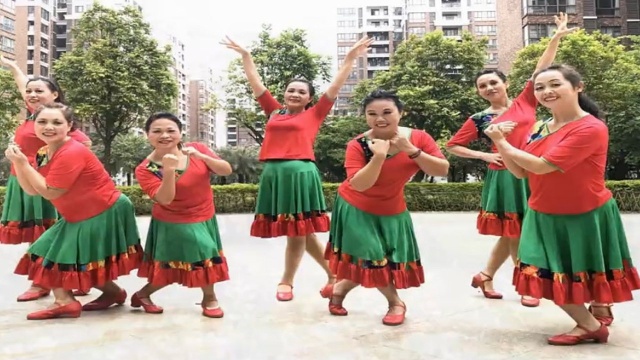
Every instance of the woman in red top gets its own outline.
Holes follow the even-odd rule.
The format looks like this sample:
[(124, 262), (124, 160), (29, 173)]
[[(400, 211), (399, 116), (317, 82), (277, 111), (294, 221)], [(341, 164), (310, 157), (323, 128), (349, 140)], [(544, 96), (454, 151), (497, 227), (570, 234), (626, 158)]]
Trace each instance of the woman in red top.
[(145, 245), (145, 260), (138, 272), (138, 276), (147, 278), (148, 283), (131, 298), (132, 307), (142, 307), (146, 313), (162, 313), (163, 309), (150, 300), (150, 295), (173, 282), (190, 288), (199, 287), (203, 290), (202, 313), (206, 317), (221, 318), (224, 314), (218, 304), (213, 284), (229, 279), (227, 263), (223, 251), (216, 219), (213, 195), (210, 183), (210, 174), (229, 176), (232, 171), (230, 164), (217, 156), (205, 145), (198, 143), (181, 144), (182, 124), (176, 116), (170, 113), (153, 114), (145, 123), (145, 132), (154, 151), (135, 169), (136, 178), (141, 188), (154, 202), (151, 221)]
[[(114, 183), (97, 157), (84, 145), (72, 139), (68, 135), (73, 126), (73, 115), (71, 110), (63, 105), (54, 103), (42, 106), (35, 113), (35, 134), (48, 145), (39, 150), (32, 166), (27, 156), (16, 146), (9, 146), (5, 153), (14, 166), (19, 184), (30, 195), (38, 194), (51, 201), (63, 217), (40, 236), (22, 259), (15, 270), (17, 274), (26, 275), (38, 286), (53, 290), (56, 302), (46, 309), (27, 315), (28, 320), (41, 320), (62, 317), (79, 317), (82, 310), (103, 310), (114, 304), (123, 304), (127, 293), (113, 282), (118, 276), (125, 275), (138, 267), (142, 259), (140, 241), (133, 206), (130, 200), (116, 189)], [(95, 300), (83, 306), (73, 297), (72, 290), (88, 291), (93, 286), (104, 293)]]
[(519, 261), (513, 280), (518, 294), (551, 300), (562, 308), (578, 325), (570, 332), (549, 338), (549, 345), (575, 345), (585, 341), (606, 342), (609, 334), (606, 325), (611, 324), (612, 314), (607, 317), (594, 316), (583, 303), (607, 304), (632, 300), (632, 290), (640, 289), (640, 278), (632, 263), (623, 226), (617, 205), (604, 181), (609, 139), (607, 125), (598, 118), (598, 107), (583, 94), (584, 85), (577, 71), (565, 65), (555, 65), (539, 72), (534, 78), (536, 97), (541, 104), (551, 110), (553, 118), (536, 123), (524, 152), (507, 143), (501, 130), (521, 124), (508, 123), (489, 126), (485, 132), (493, 141), (510, 171), (519, 178), (528, 177), (531, 190), (527, 215), (524, 220), (518, 256)]
[[(505, 168), (501, 156), (492, 144), (491, 154), (466, 148), (472, 141), (480, 139), (490, 141), (482, 132), (489, 124), (513, 121), (521, 124), (508, 137), (509, 142), (520, 149), (525, 144), (527, 130), (535, 123), (537, 102), (534, 95), (532, 82), (528, 81), (520, 95), (513, 101), (508, 98), (506, 90), (508, 86), (506, 76), (498, 70), (485, 70), (476, 77), (476, 85), (478, 93), (491, 104), (489, 108), (470, 117), (447, 144), (447, 150), (454, 155), (466, 158), (481, 159), (490, 164), (483, 185), (481, 209), (477, 219), (477, 227), (480, 234), (499, 236), (484, 270), (474, 276), (472, 280), (472, 286), (480, 289), (485, 297), (491, 299), (502, 299), (503, 295), (493, 289), (493, 276), (510, 255), (515, 264), (517, 254), (522, 220), (525, 211), (528, 194), (528, 187), (525, 180), (517, 179)], [(536, 66), (536, 71), (553, 64), (561, 38), (574, 30), (567, 28), (567, 16), (562, 13), (554, 19), (558, 28)], [(539, 300), (523, 296), (521, 302), (523, 306), (534, 307), (539, 306)]]
[(368, 288), (377, 288), (387, 299), (390, 308), (382, 321), (385, 325), (401, 325), (405, 320), (406, 305), (399, 297), (396, 289), (417, 287), (425, 281), (417, 243), (410, 214), (407, 209), (403, 193), (405, 185), (419, 170), (434, 176), (447, 176), (449, 164), (431, 136), (425, 132), (399, 126), (403, 105), (395, 94), (378, 89), (364, 99), (363, 106), (367, 123), (371, 129), (348, 143), (345, 158), (347, 178), (339, 188), (332, 214), (332, 225), (325, 255), (333, 272), (337, 274), (338, 282), (326, 286), (321, 293), (323, 297), (330, 298), (329, 310), (332, 315), (347, 316), (347, 311), (341, 304), (347, 293), (358, 285)]
[(287, 248), (285, 254), (285, 270), (277, 289), (277, 298), (280, 302), (293, 300), (293, 285), (294, 277), (305, 250), (323, 267), (327, 274), (329, 283), (335, 282), (335, 275), (331, 273), (323, 256), (323, 245), (315, 235), (316, 232), (328, 232), (330, 227), (330, 220), (326, 213), (326, 207), (321, 178), (315, 163), (313, 144), (323, 121), (330, 112), (338, 92), (350, 74), (354, 63), (360, 55), (366, 51), (372, 40), (365, 37), (357, 42), (348, 53), (335, 79), (316, 104), (312, 104), (315, 91), (310, 81), (303, 79), (292, 79), (287, 83), (284, 96), (285, 102), (284, 107), (275, 99), (262, 82), (250, 53), (245, 49), (229, 39), (222, 44), (242, 55), (244, 70), (254, 94), (268, 118), (265, 128), (265, 134), (259, 157), (265, 163), (260, 179), (255, 218), (251, 228), (251, 235), (264, 238), (287, 236)]
[[(0, 226), (0, 243), (7, 244), (33, 243), (43, 232), (54, 224), (58, 216), (54, 207), (49, 201), (38, 195), (30, 196), (20, 187), (15, 176), (15, 170), (12, 164), (11, 174), (7, 182)], [(43, 104), (54, 102), (64, 103), (64, 95), (58, 84), (54, 80), (42, 77), (30, 79), (21, 71), (15, 62), (0, 56), (0, 61), (10, 69), (20, 92), (23, 96), (26, 106), (28, 116), (26, 120), (21, 123), (16, 130), (13, 141), (27, 157), (32, 162), (35, 158), (37, 151), (46, 145), (35, 133), (32, 114)], [(31, 301), (49, 295), (50, 290), (39, 287), (32, 284), (31, 288), (18, 297), (16, 301)], [(70, 137), (90, 147), (92, 142), (82, 131), (74, 129), (69, 133)]]

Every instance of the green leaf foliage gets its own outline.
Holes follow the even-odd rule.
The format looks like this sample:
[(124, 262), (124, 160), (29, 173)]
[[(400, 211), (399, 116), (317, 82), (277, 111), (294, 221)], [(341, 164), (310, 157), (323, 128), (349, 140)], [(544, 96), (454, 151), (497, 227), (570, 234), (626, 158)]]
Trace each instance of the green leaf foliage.
[[(608, 175), (610, 179), (618, 180), (627, 178), (629, 171), (640, 168), (640, 144), (637, 140), (640, 136), (640, 80), (640, 51), (638, 37), (632, 37), (627, 39), (617, 38), (598, 32), (590, 33), (580, 30), (563, 38), (555, 62), (573, 66), (581, 73), (585, 87), (585, 93), (596, 102), (604, 113), (603, 119), (608, 124), (610, 136), (609, 161)], [(528, 46), (519, 52), (509, 77), (514, 91), (520, 91), (534, 70), (537, 61), (548, 44), (549, 39), (545, 39), (540, 42)], [(540, 116), (550, 116), (547, 110), (541, 107)], [(624, 43), (631, 39), (629, 47)]]
[[(263, 29), (251, 47), (251, 54), (264, 84), (277, 99), (282, 103), (286, 83), (293, 78), (303, 78), (313, 81), (329, 81), (331, 65), (330, 59), (314, 53), (309, 50), (307, 42), (307, 35), (305, 31), (300, 29), (288, 29), (276, 36), (271, 35), (272, 30), (270, 25), (263, 25)], [(258, 144), (263, 143), (262, 131), (266, 119), (255, 100), (243, 70), (241, 60), (237, 59), (230, 63), (228, 81), (225, 89), (228, 97), (227, 110), (230, 114), (230, 118), (235, 119), (240, 126), (247, 128)]]
[(336, 182), (342, 181), (347, 177), (344, 168), (344, 162), (347, 143), (353, 138), (369, 129), (363, 117), (346, 116), (344, 117), (335, 117), (329, 118), (324, 122), (316, 139), (314, 150), (315, 150), (316, 163), (321, 174), (325, 181)]
[(9, 136), (13, 134), (19, 123), (17, 117), (21, 109), (23, 103), (23, 99), (16, 86), (14, 80), (12, 73), (4, 68), (0, 68), (0, 136), (3, 137)]
[(55, 76), (65, 90), (69, 104), (74, 107), (81, 121), (90, 121), (104, 146), (103, 162), (113, 175), (116, 165), (112, 156), (112, 145), (118, 134), (126, 134), (131, 128), (141, 126), (145, 118), (155, 111), (171, 109), (177, 98), (177, 85), (174, 77), (169, 69), (173, 62), (169, 48), (160, 49), (157, 42), (151, 37), (149, 25), (144, 21), (139, 10), (133, 7), (128, 7), (122, 10), (114, 10), (95, 4), (89, 11), (85, 12), (72, 31), (73, 41), (73, 49), (61, 57), (54, 65)]

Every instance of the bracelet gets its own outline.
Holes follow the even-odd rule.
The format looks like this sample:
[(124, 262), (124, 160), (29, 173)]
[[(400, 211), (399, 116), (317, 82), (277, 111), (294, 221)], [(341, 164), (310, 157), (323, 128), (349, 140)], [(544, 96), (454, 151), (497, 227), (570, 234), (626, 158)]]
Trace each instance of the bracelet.
[(420, 148), (418, 151), (417, 151), (413, 154), (409, 155), (410, 160), (411, 159), (415, 159), (421, 155), (422, 151)]

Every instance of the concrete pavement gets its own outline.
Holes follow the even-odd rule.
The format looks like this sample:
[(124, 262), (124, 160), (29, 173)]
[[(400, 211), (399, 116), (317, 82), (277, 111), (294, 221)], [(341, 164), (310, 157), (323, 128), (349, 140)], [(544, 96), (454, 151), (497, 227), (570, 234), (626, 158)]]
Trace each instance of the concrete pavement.
[[(11, 274), (26, 245), (0, 247), (0, 359), (14, 360), (31, 359), (189, 359), (402, 359), (509, 359), (513, 360), (576, 359), (640, 359), (640, 301), (616, 305), (609, 344), (571, 347), (553, 347), (546, 344), (546, 337), (571, 329), (573, 325), (568, 317), (550, 302), (544, 301), (536, 310), (522, 307), (510, 284), (513, 267), (505, 265), (496, 276), (495, 287), (506, 295), (503, 300), (486, 300), (470, 286), (471, 276), (481, 269), (495, 240), (475, 233), (475, 213), (417, 213), (413, 215), (426, 273), (426, 283), (423, 287), (400, 292), (408, 307), (406, 324), (396, 328), (383, 326), (380, 321), (386, 310), (386, 301), (377, 291), (359, 288), (350, 294), (345, 302), (349, 317), (335, 317), (328, 314), (326, 301), (317, 293), (326, 280), (320, 268), (307, 256), (303, 261), (294, 287), (295, 299), (288, 303), (276, 302), (275, 291), (283, 266), (284, 238), (266, 240), (249, 237), (248, 230), (252, 219), (251, 215), (220, 215), (219, 222), (225, 251), (229, 262), (231, 281), (217, 285), (216, 290), (225, 314), (224, 319), (206, 319), (199, 314), (200, 290), (172, 286), (156, 294), (153, 300), (166, 309), (163, 315), (145, 314), (126, 305), (99, 313), (84, 312), (81, 318), (35, 322), (26, 320), (26, 314), (50, 304), (52, 297), (29, 303), (17, 303), (14, 298), (29, 286), (26, 278)], [(623, 214), (634, 260), (640, 265), (640, 214)], [(144, 281), (134, 275), (121, 278), (118, 282), (131, 294), (143, 285)], [(146, 236), (149, 217), (139, 217), (141, 236)], [(90, 295), (78, 299), (85, 304), (100, 293), (94, 289)], [(320, 234), (321, 240), (327, 241), (327, 234)]]

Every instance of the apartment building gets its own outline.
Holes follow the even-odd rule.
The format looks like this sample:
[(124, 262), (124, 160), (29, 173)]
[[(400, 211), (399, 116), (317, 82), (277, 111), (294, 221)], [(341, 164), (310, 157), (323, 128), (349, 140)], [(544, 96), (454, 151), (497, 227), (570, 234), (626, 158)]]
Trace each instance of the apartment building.
[(54, 0), (17, 0), (15, 3), (15, 28), (16, 30), (14, 47), (15, 51), (15, 59), (18, 65), (25, 74), (29, 76), (49, 76), (51, 71), (51, 65), (53, 60), (55, 35), (54, 29), (55, 23), (55, 17)]
[(16, 60), (16, 28), (15, 24), (16, 16), (15, 10), (16, 4), (15, 0), (0, 0), (0, 54), (5, 57), (12, 60)]
[(498, 29), (498, 41), (500, 45), (498, 53), (499, 68), (507, 73), (516, 57), (516, 52), (523, 47), (552, 35), (555, 28), (553, 16), (560, 12), (565, 12), (569, 15), (571, 26), (578, 26), (588, 31), (599, 31), (613, 36), (634, 35), (640, 35), (640, 13), (639, 0), (513, 0), (495, 0), (498, 2), (497, 13), (498, 21), (500, 25)]
[[(55, 50), (55, 60), (61, 57), (66, 51), (71, 51), (72, 47), (71, 29), (73, 28), (84, 12), (88, 11), (93, 5), (96, 0), (62, 0), (57, 0), (56, 9), (55, 31), (56, 35)], [(102, 5), (109, 8), (119, 10), (127, 6), (134, 6), (141, 10), (141, 6), (134, 0), (97, 0)]]
[(353, 71), (340, 92), (334, 108), (334, 114), (345, 114), (351, 110), (350, 97), (355, 87), (360, 80), (373, 78), (378, 71), (388, 71), (393, 53), (400, 43), (412, 35), (420, 36), (432, 31), (441, 30), (445, 36), (460, 40), (463, 31), (467, 30), (478, 36), (488, 37), (488, 48), (486, 58), (487, 67), (498, 67), (496, 0), (383, 0), (380, 5), (371, 5), (337, 9), (338, 22), (337, 49), (338, 66), (340, 66), (347, 52), (360, 37), (367, 35), (375, 39), (368, 54), (356, 61)]
[[(226, 126), (226, 146), (248, 146), (257, 144), (253, 137), (251, 136), (251, 132), (246, 128), (239, 124), (233, 113), (225, 111), (224, 115)], [(252, 103), (253, 100), (240, 100), (233, 98), (225, 100), (230, 104), (249, 110), (253, 110)], [(264, 131), (262, 124), (256, 123), (254, 127), (256, 131), (263, 133)]]
[(191, 141), (196, 141), (207, 145), (212, 149), (216, 147), (216, 113), (217, 109), (204, 109), (210, 104), (213, 93), (210, 82), (206, 80), (191, 80), (189, 83), (189, 110), (190, 130), (189, 137)]

